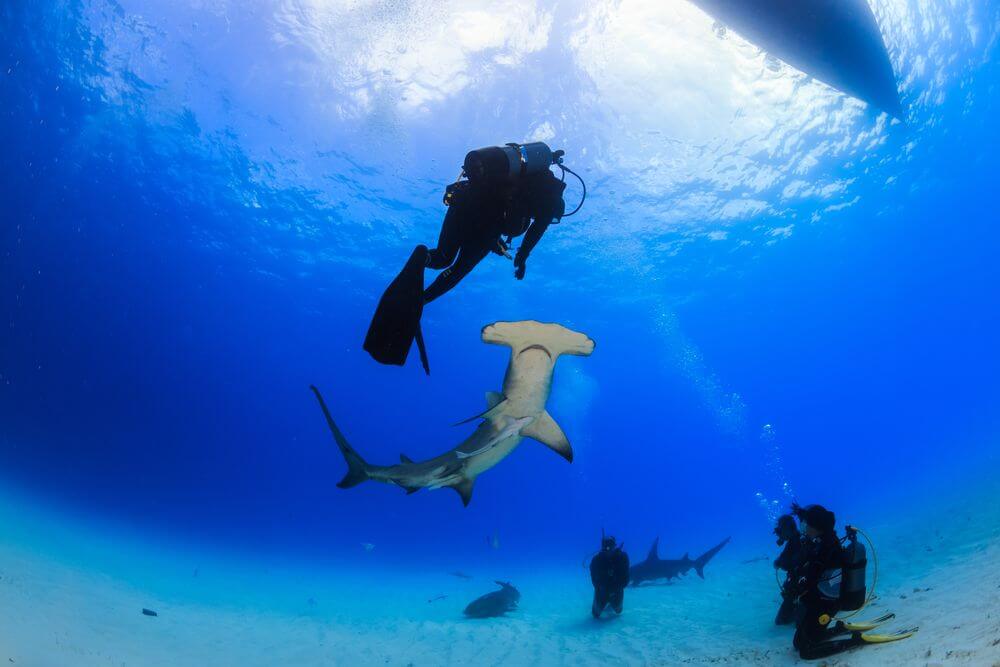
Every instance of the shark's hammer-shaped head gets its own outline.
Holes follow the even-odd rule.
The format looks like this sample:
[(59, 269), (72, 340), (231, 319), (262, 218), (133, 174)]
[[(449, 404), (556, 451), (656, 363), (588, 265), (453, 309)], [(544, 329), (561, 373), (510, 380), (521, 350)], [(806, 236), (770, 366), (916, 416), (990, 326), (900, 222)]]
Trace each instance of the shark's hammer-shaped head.
[(482, 340), (487, 343), (505, 345), (511, 348), (515, 358), (526, 351), (539, 350), (547, 354), (552, 361), (562, 354), (581, 356), (588, 356), (593, 352), (595, 345), (594, 341), (584, 334), (573, 331), (561, 325), (528, 320), (515, 322), (499, 322), (486, 326), (482, 331)]

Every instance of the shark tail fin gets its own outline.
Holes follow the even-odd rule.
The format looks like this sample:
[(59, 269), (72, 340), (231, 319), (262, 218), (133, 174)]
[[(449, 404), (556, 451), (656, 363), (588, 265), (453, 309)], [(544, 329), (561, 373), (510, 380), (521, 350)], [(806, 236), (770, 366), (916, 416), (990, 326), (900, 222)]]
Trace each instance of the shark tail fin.
[(704, 574), (703, 569), (712, 558), (732, 539), (728, 537), (717, 545), (697, 558), (693, 563), (693, 566), (697, 575), (704, 580)]
[(348, 471), (342, 480), (336, 484), (340, 488), (349, 488), (357, 485), (369, 478), (368, 470), (369, 466), (354, 449), (346, 439), (333, 420), (331, 415), (320, 392), (317, 387), (310, 384), (310, 388), (316, 396), (335, 441), (343, 456), (348, 466)]

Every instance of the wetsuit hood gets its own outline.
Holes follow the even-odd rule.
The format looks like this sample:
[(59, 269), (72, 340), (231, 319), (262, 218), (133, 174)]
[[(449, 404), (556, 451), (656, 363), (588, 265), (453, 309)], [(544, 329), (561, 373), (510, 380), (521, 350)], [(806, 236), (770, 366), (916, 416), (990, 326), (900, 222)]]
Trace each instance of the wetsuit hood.
[(822, 533), (828, 533), (834, 531), (835, 525), (835, 514), (817, 503), (803, 507), (794, 504), (792, 508), (794, 514), (804, 523)]

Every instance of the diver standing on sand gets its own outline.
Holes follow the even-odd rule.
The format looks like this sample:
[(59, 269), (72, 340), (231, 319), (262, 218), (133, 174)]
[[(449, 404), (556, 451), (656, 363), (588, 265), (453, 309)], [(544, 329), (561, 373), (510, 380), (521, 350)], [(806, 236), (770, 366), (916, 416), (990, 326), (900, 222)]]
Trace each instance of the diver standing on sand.
[(795, 621), (799, 607), (795, 594), (795, 583), (793, 575), (799, 567), (803, 549), (803, 539), (794, 518), (791, 514), (785, 514), (778, 518), (774, 532), (778, 538), (777, 545), (784, 547), (778, 558), (774, 560), (773, 565), (776, 570), (782, 570), (786, 572), (786, 577), (781, 589), (782, 603), (775, 618), (775, 625), (788, 625)]
[[(420, 325), (423, 306), (452, 289), (491, 252), (512, 259), (516, 280), (524, 279), (527, 259), (550, 225), (577, 212), (582, 204), (567, 215), (563, 198), (565, 172), (580, 176), (562, 164), (563, 150), (552, 151), (542, 142), (476, 149), (466, 155), (459, 179), (447, 187), (442, 201), (448, 207), (435, 249), (420, 245), (415, 248), (403, 269), (382, 296), (367, 332), (363, 347), (377, 362), (402, 366), (415, 339), (425, 371), (430, 372)], [(425, 290), (423, 284), (425, 267), (442, 271)], [(523, 241), (512, 258), (510, 251), (511, 240), (523, 235)], [(556, 178), (549, 168), (554, 165), (563, 171), (562, 179)]]
[(622, 546), (616, 544), (615, 538), (611, 536), (602, 536), (602, 549), (592, 559), (590, 565), (590, 572), (594, 590), (594, 597), (591, 610), (594, 618), (599, 618), (605, 607), (610, 605), (616, 614), (622, 614), (623, 608), (624, 590), (629, 581), (629, 558)]

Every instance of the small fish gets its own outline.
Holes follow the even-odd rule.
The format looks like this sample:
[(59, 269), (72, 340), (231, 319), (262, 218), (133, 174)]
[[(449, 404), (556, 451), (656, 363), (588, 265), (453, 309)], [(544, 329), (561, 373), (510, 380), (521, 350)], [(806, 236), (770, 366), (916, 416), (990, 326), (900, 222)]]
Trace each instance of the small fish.
[(147, 616), (156, 617), (159, 615), (156, 611), (146, 608), (142, 608), (142, 614)]
[(460, 571), (453, 571), (448, 573), (451, 576), (462, 579), (467, 580), (472, 579), (472, 576)]
[(360, 544), (364, 549), (367, 552), (371, 552), (375, 549), (375, 545), (372, 543), (364, 542)]
[(767, 561), (771, 559), (767, 556), (761, 556), (741, 561), (741, 564), (749, 564), (757, 562)]
[(494, 531), (492, 538), (489, 536), (486, 537), (486, 542), (488, 546), (497, 551), (500, 547), (500, 541), (498, 531)]
[(448, 596), (444, 594), (441, 594), (431, 598), (426, 602), (431, 603), (432, 603), (439, 600), (446, 599)]

